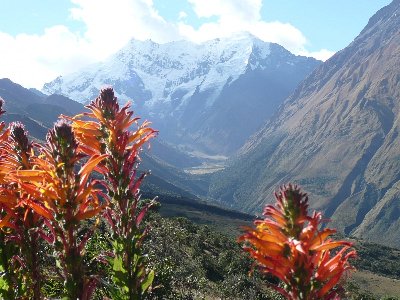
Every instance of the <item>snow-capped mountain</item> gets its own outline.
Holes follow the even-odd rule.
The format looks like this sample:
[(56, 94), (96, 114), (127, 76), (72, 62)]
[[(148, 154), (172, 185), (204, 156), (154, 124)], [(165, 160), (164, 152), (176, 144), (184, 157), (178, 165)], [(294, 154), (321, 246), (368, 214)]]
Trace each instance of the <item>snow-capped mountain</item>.
[(85, 103), (93, 99), (104, 85), (112, 85), (121, 101), (132, 100), (136, 111), (144, 117), (151, 119), (167, 141), (210, 153), (229, 154), (236, 150), (248, 137), (258, 129), (303, 78), (311, 72), (319, 63), (316, 59), (295, 56), (277, 44), (266, 43), (247, 33), (240, 33), (230, 38), (216, 39), (200, 44), (182, 41), (158, 44), (150, 40), (144, 41), (133, 40), (117, 53), (104, 62), (93, 65), (80, 72), (60, 77), (44, 85), (43, 92), (50, 94), (55, 93), (65, 95), (77, 101)]

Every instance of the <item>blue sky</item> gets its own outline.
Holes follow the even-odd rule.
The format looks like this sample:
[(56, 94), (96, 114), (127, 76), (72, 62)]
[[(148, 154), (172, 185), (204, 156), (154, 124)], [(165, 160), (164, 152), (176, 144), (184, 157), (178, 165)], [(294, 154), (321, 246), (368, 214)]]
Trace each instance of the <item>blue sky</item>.
[(378, 10), (392, 1), (388, 0), (34, 0), (0, 0), (0, 77), (8, 77), (24, 86), (40, 88), (43, 84), (59, 75), (77, 71), (85, 65), (102, 60), (122, 47), (133, 37), (142, 40), (150, 38), (160, 43), (183, 39), (199, 42), (217, 37), (228, 36), (237, 31), (249, 31), (263, 40), (277, 42), (296, 54), (312, 56), (322, 59), (326, 59), (349, 44), (367, 23), (369, 18)]

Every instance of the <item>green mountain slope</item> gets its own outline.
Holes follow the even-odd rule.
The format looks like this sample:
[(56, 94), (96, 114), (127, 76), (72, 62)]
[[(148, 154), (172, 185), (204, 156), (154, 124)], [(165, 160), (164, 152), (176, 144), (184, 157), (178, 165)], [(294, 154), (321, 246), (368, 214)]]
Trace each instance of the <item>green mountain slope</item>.
[(400, 247), (400, 200), (398, 191), (400, 176), (400, 103), (400, 94), (400, 0), (395, 0), (391, 4), (377, 12), (360, 34), (351, 44), (316, 69), (295, 91), (272, 120), (260, 131), (252, 137), (225, 171), (215, 176), (210, 191), (210, 196), (233, 207), (253, 212), (258, 212), (277, 186), (290, 181), (302, 185), (311, 195), (311, 205), (333, 219), (334, 225), (347, 234), (394, 246)]

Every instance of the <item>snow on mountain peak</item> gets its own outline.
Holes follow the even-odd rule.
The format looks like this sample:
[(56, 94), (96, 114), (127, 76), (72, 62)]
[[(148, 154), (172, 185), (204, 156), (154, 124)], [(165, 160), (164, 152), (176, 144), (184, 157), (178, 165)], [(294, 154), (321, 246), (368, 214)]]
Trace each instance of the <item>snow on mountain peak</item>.
[[(174, 100), (174, 94), (178, 93), (183, 96), (180, 105), (184, 105), (186, 99), (190, 97), (197, 90), (198, 92), (212, 90), (216, 96), (224, 86), (244, 73), (249, 64), (249, 60), (252, 53), (257, 55), (257, 60), (264, 60), (270, 53), (270, 44), (263, 42), (250, 34), (242, 32), (227, 38), (220, 38), (197, 44), (187, 41), (176, 41), (163, 44), (159, 44), (150, 40), (140, 41), (132, 39), (125, 47), (105, 61), (88, 67), (81, 72), (60, 77), (44, 86), (43, 91), (47, 93), (57, 93), (67, 95), (73, 99), (82, 102), (92, 99), (103, 85), (108, 84), (114, 85), (116, 91), (119, 95), (121, 100), (127, 100), (133, 96), (131, 92), (120, 89), (114, 84), (118, 82), (128, 82), (132, 85), (135, 79), (148, 96), (145, 105), (150, 107), (160, 103), (167, 103)], [(214, 96), (210, 95), (207, 104), (212, 105)], [(250, 68), (254, 69), (257, 65), (252, 64)]]
[[(314, 59), (294, 55), (277, 44), (267, 43), (247, 33), (242, 32), (229, 37), (215, 39), (198, 44), (183, 40), (160, 44), (148, 40), (144, 41), (132, 40), (123, 48), (103, 62), (92, 65), (77, 73), (59, 77), (44, 86), (43, 91), (50, 94), (55, 93), (64, 95), (78, 101), (86, 103), (96, 97), (103, 85), (111, 85), (120, 101), (132, 100), (136, 112), (143, 117), (151, 119), (156, 128), (163, 132), (165, 140), (199, 150), (201, 148), (205, 151), (230, 153), (238, 148), (272, 113), (289, 94), (296, 84), (312, 71), (318, 62)], [(243, 121), (238, 128), (231, 124)]]

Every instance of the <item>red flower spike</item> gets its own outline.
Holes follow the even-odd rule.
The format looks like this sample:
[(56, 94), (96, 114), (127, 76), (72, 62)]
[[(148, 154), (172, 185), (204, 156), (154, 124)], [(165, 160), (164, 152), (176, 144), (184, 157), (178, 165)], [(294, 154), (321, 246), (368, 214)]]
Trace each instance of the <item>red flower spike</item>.
[[(122, 241), (123, 251), (118, 246), (114, 250), (114, 257), (120, 257), (123, 262), (123, 268), (130, 274), (125, 286), (120, 286), (121, 290), (127, 290), (127, 299), (135, 299), (146, 292), (141, 290), (141, 283), (150, 273), (146, 269), (144, 258), (139, 260), (140, 264), (134, 263), (130, 258), (140, 254), (141, 240), (146, 233), (140, 226), (151, 204), (145, 204), (139, 210), (139, 186), (147, 173), (137, 176), (137, 167), (140, 160), (139, 155), (142, 146), (152, 138), (156, 136), (157, 132), (149, 127), (150, 123), (145, 122), (134, 130), (129, 128), (138, 122), (138, 118), (134, 118), (129, 103), (120, 108), (112, 88), (101, 89), (100, 95), (87, 106), (91, 113), (82, 114), (69, 119), (79, 142), (78, 151), (93, 157), (98, 156), (98, 161), (88, 162), (88, 167), (96, 165), (97, 169), (101, 171), (104, 177), (105, 186), (112, 197), (108, 202), (104, 214), (114, 234), (118, 239), (114, 242)], [(83, 117), (90, 117), (91, 121), (82, 120)], [(136, 241), (133, 246), (131, 241)]]
[[(46, 145), (37, 147), (38, 156), (28, 157), (28, 161), (32, 167), (16, 167), (7, 174), (6, 179), (17, 184), (21, 191), (20, 203), (28, 207), (38, 216), (44, 220), (44, 224), (49, 228), (51, 235), (46, 235), (43, 230), (36, 231), (38, 236), (53, 244), (64, 281), (68, 298), (87, 300), (84, 295), (89, 288), (87, 284), (92, 279), (86, 275), (83, 259), (85, 242), (78, 245), (77, 238), (82, 230), (82, 220), (91, 218), (100, 214), (104, 208), (99, 199), (100, 190), (94, 187), (94, 182), (91, 178), (91, 174), (98, 169), (96, 165), (109, 156), (96, 154), (89, 157), (84, 165), (82, 159), (87, 156), (79, 152), (79, 144), (75, 136), (72, 126), (64, 120), (60, 120), (48, 134)], [(22, 149), (24, 153), (28, 153), (29, 146), (18, 126), (10, 128), (10, 139), (13, 143), (10, 149), (16, 149), (11, 157), (5, 163), (10, 168), (15, 162), (19, 163), (21, 155), (13, 154), (16, 151)]]
[[(327, 228), (320, 231), (319, 227), (322, 222), (322, 214), (314, 212), (310, 217), (308, 213), (308, 197), (296, 186), (290, 184), (281, 188), (275, 195), (277, 201), (275, 205), (267, 205), (263, 211), (264, 219), (255, 221), (256, 228), (246, 228), (246, 233), (239, 238), (240, 242), (246, 242), (253, 247), (243, 247), (256, 261), (261, 271), (271, 274), (285, 283), (285, 288), (274, 286), (272, 287), (288, 299), (295, 300), (340, 299), (340, 288), (338, 284), (348, 270), (353, 269), (348, 260), (356, 256), (356, 251), (351, 249), (352, 243), (344, 241), (335, 241), (327, 238), (337, 231)], [(330, 251), (339, 247), (343, 247), (332, 257)]]
[[(19, 247), (3, 251), (3, 255), (11, 255), (16, 258), (21, 262), (19, 266), (15, 265), (13, 270), (8, 270), (12, 276), (20, 276), (22, 283), (26, 288), (26, 292), (25, 296), (30, 299), (37, 299), (41, 298), (41, 289), (42, 279), (38, 259), (38, 248), (40, 235), (37, 230), (42, 226), (44, 217), (52, 217), (52, 215), (40, 200), (24, 189), (24, 185), (33, 186), (28, 183), (19, 180), (14, 176), (18, 173), (32, 172), (34, 156), (33, 145), (28, 139), (28, 134), (23, 125), (19, 122), (15, 122), (10, 124), (5, 132), (0, 135), (0, 183), (2, 187), (0, 190), (0, 200), (3, 212), (1, 226), (8, 227), (5, 243), (2, 247), (8, 243), (14, 243)], [(6, 276), (7, 284), (12, 293), (16, 292), (17, 288), (15, 285), (17, 278), (11, 278)], [(25, 179), (29, 180), (31, 176), (38, 173), (34, 171), (28, 175), (25, 173)], [(0, 127), (0, 132), (4, 127), (4, 122)], [(36, 177), (35, 180), (38, 181), (44, 179)], [(38, 192), (35, 196), (42, 196)], [(31, 235), (26, 233), (31, 231)]]

